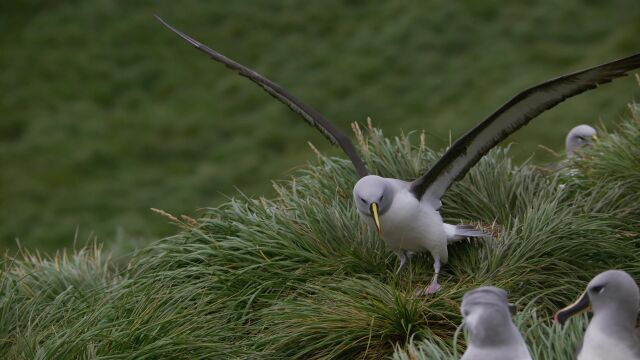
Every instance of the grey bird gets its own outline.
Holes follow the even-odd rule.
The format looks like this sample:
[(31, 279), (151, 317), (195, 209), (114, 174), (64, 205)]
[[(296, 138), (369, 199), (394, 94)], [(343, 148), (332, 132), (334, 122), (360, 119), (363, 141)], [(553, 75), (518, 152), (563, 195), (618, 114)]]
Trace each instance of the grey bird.
[(640, 308), (640, 291), (634, 280), (628, 273), (618, 270), (610, 270), (601, 273), (592, 279), (587, 286), (586, 290), (577, 301), (556, 313), (554, 317), (560, 324), (564, 324), (568, 318), (575, 315), (591, 309), (593, 316), (587, 328), (582, 343), (579, 347), (577, 355), (577, 360), (594, 360), (598, 359), (615, 360), (640, 360), (640, 339), (636, 323), (637, 315)]
[(571, 129), (567, 136), (565, 140), (565, 148), (567, 157), (573, 157), (578, 149), (584, 146), (588, 146), (594, 141), (598, 140), (597, 134), (597, 130), (592, 127), (588, 125), (583, 124), (575, 127)]
[(442, 197), (452, 183), (464, 177), (468, 170), (474, 165), (493, 147), (537, 116), (566, 99), (625, 75), (629, 71), (640, 67), (640, 54), (556, 78), (525, 90), (514, 97), (456, 141), (432, 167), (416, 180), (407, 181), (370, 175), (351, 140), (319, 112), (307, 105), (279, 85), (247, 67), (202, 44), (156, 17), (163, 25), (202, 52), (255, 83), (271, 95), (286, 105), (319, 131), (333, 144), (342, 148), (353, 164), (359, 178), (353, 190), (353, 199), (361, 218), (374, 229), (385, 242), (399, 256), (401, 270), (407, 257), (416, 252), (430, 252), (434, 259), (434, 274), (429, 285), (418, 293), (434, 293), (439, 289), (438, 276), (441, 265), (448, 260), (447, 244), (468, 237), (482, 237), (487, 235), (467, 225), (462, 226), (445, 224), (439, 212)]
[(596, 129), (588, 125), (583, 124), (575, 127), (570, 130), (565, 139), (565, 148), (566, 158), (556, 162), (538, 166), (534, 166), (535, 170), (542, 175), (549, 176), (559, 173), (565, 173), (571, 175), (576, 173), (576, 171), (571, 165), (573, 164), (568, 159), (576, 158), (579, 154), (580, 149), (586, 146), (591, 146), (593, 142), (598, 140)]
[(461, 307), (461, 312), (464, 318), (464, 325), (467, 330), (469, 338), (467, 349), (460, 360), (532, 360), (526, 344), (521, 334), (512, 322), (513, 306), (508, 303), (506, 290), (494, 287), (488, 286), (472, 290), (464, 295)]

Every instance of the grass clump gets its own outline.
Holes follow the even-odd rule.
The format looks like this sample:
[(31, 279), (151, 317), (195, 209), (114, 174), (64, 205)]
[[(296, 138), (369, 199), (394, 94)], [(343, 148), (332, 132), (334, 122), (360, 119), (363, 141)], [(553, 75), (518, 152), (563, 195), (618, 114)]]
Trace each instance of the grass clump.
[[(348, 160), (320, 155), (317, 163), (301, 171), (299, 176), (273, 184), (277, 195), (273, 199), (240, 197), (206, 211), (200, 219), (170, 217), (183, 228), (177, 235), (162, 240), (135, 254), (126, 265), (109, 265), (97, 248), (85, 249), (72, 256), (61, 254), (47, 259), (26, 254), (20, 258), (5, 257), (2, 273), (0, 349), (9, 359), (46, 358), (138, 359), (142, 358), (223, 359), (263, 358), (267, 359), (416, 358), (454, 358), (464, 350), (459, 303), (466, 290), (489, 284), (505, 288), (524, 310), (516, 319), (537, 358), (569, 359), (587, 319), (572, 322), (564, 329), (550, 323), (550, 313), (575, 298), (592, 276), (605, 269), (620, 268), (640, 276), (640, 255), (637, 230), (640, 203), (629, 199), (636, 194), (640, 168), (633, 158), (620, 153), (637, 151), (638, 118), (634, 116), (569, 165), (575, 170), (545, 178), (527, 163), (516, 165), (509, 159), (509, 149), (495, 149), (447, 193), (442, 211), (446, 220), (453, 223), (473, 221), (496, 235), (491, 239), (453, 244), (450, 248), (450, 263), (442, 269), (443, 290), (431, 297), (416, 297), (415, 291), (427, 285), (433, 272), (429, 256), (417, 256), (403, 273), (395, 276), (396, 258), (360, 220), (352, 205), (351, 190), (357, 178)], [(420, 141), (416, 146), (409, 137), (385, 138), (381, 131), (368, 127), (366, 134), (358, 137), (364, 158), (375, 174), (411, 179), (439, 156)], [(623, 163), (624, 176), (611, 173)]]

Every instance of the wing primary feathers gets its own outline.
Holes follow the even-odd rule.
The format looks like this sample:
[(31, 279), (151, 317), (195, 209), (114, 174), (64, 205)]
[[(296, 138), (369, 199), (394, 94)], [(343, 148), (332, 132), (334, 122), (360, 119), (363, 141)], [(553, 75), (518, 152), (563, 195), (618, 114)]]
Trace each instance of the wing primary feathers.
[(564, 100), (626, 75), (631, 70), (640, 68), (640, 53), (625, 58), (559, 77), (524, 90), (502, 106), (496, 111), (457, 140), (436, 163), (432, 168), (412, 183), (411, 191), (419, 200), (426, 196), (432, 200), (439, 200), (452, 183), (464, 177), (468, 170), (473, 166), (493, 147), (543, 112), (552, 108)]
[(332, 144), (340, 147), (347, 155), (353, 164), (359, 176), (362, 177), (368, 175), (368, 171), (351, 140), (328, 120), (315, 110), (305, 104), (282, 87), (249, 68), (204, 45), (182, 32), (174, 28), (157, 15), (153, 15), (161, 24), (198, 49), (208, 55), (214, 60), (223, 64), (228, 68), (234, 70), (240, 75), (247, 78), (258, 85), (269, 94), (286, 105), (293, 111), (298, 114), (311, 125), (320, 131)]

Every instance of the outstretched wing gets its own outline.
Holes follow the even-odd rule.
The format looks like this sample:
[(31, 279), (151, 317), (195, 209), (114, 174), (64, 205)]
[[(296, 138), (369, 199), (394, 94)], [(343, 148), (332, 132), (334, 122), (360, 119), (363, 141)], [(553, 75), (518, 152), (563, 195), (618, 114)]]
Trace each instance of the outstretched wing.
[(627, 72), (640, 67), (640, 53), (622, 59), (556, 78), (525, 90), (514, 97), (487, 118), (457, 140), (436, 163), (432, 168), (412, 183), (411, 188), (412, 193), (419, 199), (425, 197), (436, 204), (452, 183), (464, 177), (467, 171), (474, 165), (492, 148), (540, 114), (568, 98), (574, 96), (620, 77), (625, 76)]
[(308, 106), (277, 84), (259, 74), (253, 70), (235, 61), (200, 43), (189, 36), (174, 28), (158, 16), (154, 15), (157, 20), (161, 22), (164, 26), (194, 46), (201, 51), (209, 55), (212, 59), (221, 63), (257, 84), (261, 87), (268, 93), (283, 103), (306, 120), (311, 125), (318, 129), (331, 143), (342, 148), (352, 162), (359, 176), (362, 177), (369, 174), (362, 160), (359, 156), (351, 140), (328, 120), (315, 110)]

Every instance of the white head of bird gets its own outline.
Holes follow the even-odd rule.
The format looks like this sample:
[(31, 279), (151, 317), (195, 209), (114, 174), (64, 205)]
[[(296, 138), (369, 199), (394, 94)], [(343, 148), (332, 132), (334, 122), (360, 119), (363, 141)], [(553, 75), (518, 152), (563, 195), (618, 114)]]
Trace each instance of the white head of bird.
[(384, 178), (374, 175), (369, 175), (360, 179), (353, 188), (353, 197), (357, 209), (361, 214), (372, 218), (379, 234), (381, 231), (380, 216), (384, 214), (389, 209), (394, 198), (395, 191)]
[(513, 333), (514, 326), (511, 319), (512, 309), (512, 305), (509, 304), (506, 291), (499, 288), (487, 286), (473, 290), (465, 294), (461, 307), (461, 312), (464, 318), (465, 326), (470, 335), (471, 341), (474, 345), (497, 345), (502, 342), (507, 341), (514, 336), (519, 336), (519, 333)]
[(485, 286), (465, 293), (461, 307), (461, 312), (464, 318), (464, 324), (469, 336), (467, 349), (460, 360), (531, 360), (530, 354), (522, 336), (511, 320), (511, 314), (515, 312), (515, 307), (508, 303), (506, 292), (502, 289), (491, 286)]
[(605, 312), (610, 308), (615, 308), (627, 313), (637, 313), (640, 301), (640, 292), (633, 278), (625, 272), (617, 270), (610, 270), (595, 277), (589, 284), (589, 296), (594, 313), (599, 312)]
[(587, 146), (597, 139), (597, 131), (592, 127), (588, 125), (583, 124), (575, 127), (569, 132), (566, 138), (565, 143), (565, 149), (568, 155), (570, 156), (574, 154), (576, 150), (583, 146)]

